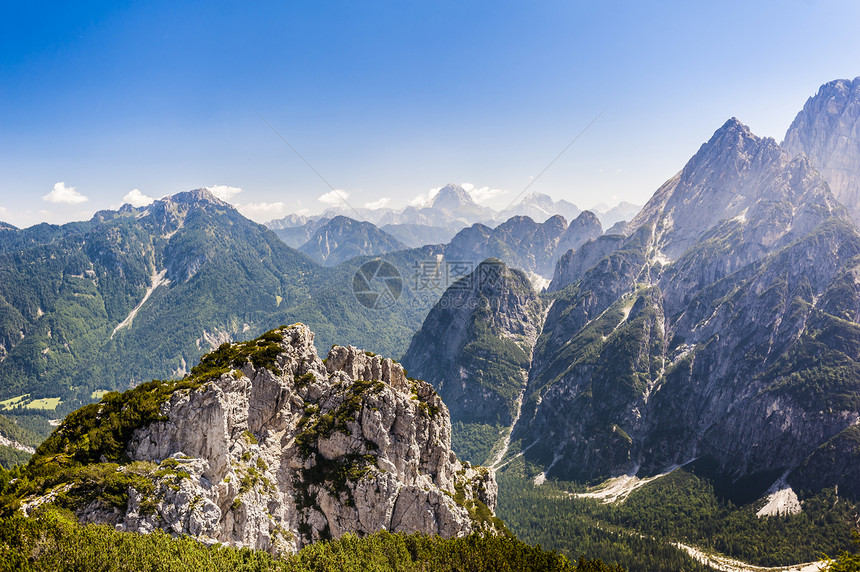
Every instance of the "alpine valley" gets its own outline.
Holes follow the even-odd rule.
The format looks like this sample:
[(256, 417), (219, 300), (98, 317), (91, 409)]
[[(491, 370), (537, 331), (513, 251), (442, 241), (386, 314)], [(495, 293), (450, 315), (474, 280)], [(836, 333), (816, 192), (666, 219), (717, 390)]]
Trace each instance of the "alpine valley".
[[(262, 551), (272, 558), (315, 550), (360, 551), (372, 542), (377, 553), (409, 555), (409, 565), (392, 569), (461, 569), (440, 555), (458, 553), (458, 539), (496, 556), (508, 554), (509, 569), (610, 569), (602, 562), (574, 561), (582, 555), (636, 570), (820, 570), (822, 555), (852, 549), (852, 532), (860, 521), (860, 80), (838, 80), (822, 86), (794, 120), (783, 142), (757, 136), (735, 117), (719, 127), (675, 176), (659, 187), (644, 207), (591, 210), (535, 193), (500, 213), (477, 204), (462, 186), (443, 186), (428, 205), (394, 209), (332, 209), (316, 217), (290, 216), (261, 226), (203, 189), (173, 195), (139, 208), (99, 212), (90, 221), (19, 229), (0, 223), (0, 509), (15, 538), (33, 556), (47, 549), (38, 539), (53, 535), (78, 542), (89, 533), (183, 543), (169, 538), (188, 535), (196, 540), (177, 551), (215, 544)], [(438, 537), (379, 534), (418, 532)]]

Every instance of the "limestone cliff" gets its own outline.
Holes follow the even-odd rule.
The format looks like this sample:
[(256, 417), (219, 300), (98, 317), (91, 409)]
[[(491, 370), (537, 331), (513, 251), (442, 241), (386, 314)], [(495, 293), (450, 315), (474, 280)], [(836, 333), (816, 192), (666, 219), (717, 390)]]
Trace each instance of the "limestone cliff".
[[(461, 536), (476, 530), (502, 527), (492, 514), (497, 488), (491, 472), (459, 462), (450, 447), (451, 427), (447, 408), (428, 383), (408, 378), (399, 363), (350, 347), (333, 346), (325, 360), (319, 358), (313, 344), (314, 334), (303, 324), (273, 330), (255, 341), (224, 345), (204, 358), (188, 378), (171, 386), (152, 421), (126, 432), (131, 435), (118, 454), (107, 448), (82, 450), (82, 442), (109, 441), (100, 422), (109, 426), (142, 401), (140, 394), (164, 391), (164, 382), (155, 382), (125, 397), (111, 393), (101, 402), (72, 414), (38, 452), (34, 470), (53, 471), (53, 493), (85, 522), (109, 523), (122, 530), (148, 532), (159, 528), (174, 534), (188, 534), (203, 541), (290, 553), (313, 541), (352, 532), (362, 534), (382, 530)], [(87, 462), (64, 477), (56, 475), (58, 459), (84, 459), (88, 456), (102, 462)], [(113, 483), (110, 496), (105, 485), (79, 479), (80, 472), (107, 474), (102, 483)], [(52, 497), (24, 496), (25, 511)]]
[(828, 183), (836, 198), (845, 205), (855, 221), (860, 222), (860, 77), (853, 80), (839, 79), (821, 86), (817, 94), (809, 99), (788, 130), (782, 145), (793, 154), (804, 153)]

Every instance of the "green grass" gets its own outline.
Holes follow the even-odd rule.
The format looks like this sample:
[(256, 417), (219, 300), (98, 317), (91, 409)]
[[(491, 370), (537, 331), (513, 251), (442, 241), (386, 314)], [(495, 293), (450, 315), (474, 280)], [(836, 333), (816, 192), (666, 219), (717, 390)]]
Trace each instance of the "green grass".
[(62, 401), (60, 397), (54, 397), (52, 398), (44, 398), (36, 399), (27, 403), (25, 407), (28, 409), (45, 410), (55, 410), (59, 406)]
[(11, 398), (0, 402), (0, 406), (5, 410), (11, 409), (17, 405), (21, 404), (30, 394), (28, 393)]

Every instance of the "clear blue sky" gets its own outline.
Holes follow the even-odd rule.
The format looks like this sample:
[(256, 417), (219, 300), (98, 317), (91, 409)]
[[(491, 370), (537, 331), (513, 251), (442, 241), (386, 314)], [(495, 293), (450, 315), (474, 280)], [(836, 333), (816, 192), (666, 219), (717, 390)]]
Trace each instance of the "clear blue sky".
[(501, 190), (489, 204), (504, 208), (599, 112), (604, 114), (531, 188), (584, 206), (621, 200), (643, 203), (728, 117), (737, 116), (757, 133), (781, 139), (796, 111), (827, 80), (860, 76), (860, 3), (855, 1), (655, 2), (404, 2), (174, 2), (4, 2), (0, 14), (0, 219), (20, 226), (89, 218), (95, 210), (118, 207), (131, 190), (156, 198), (183, 190), (212, 185), (242, 188), (229, 199), (260, 221), (301, 209), (317, 212), (327, 206), (317, 198), (330, 190), (259, 117), (273, 125), (334, 187), (345, 190), (355, 206), (386, 198), (395, 207), (450, 181)]

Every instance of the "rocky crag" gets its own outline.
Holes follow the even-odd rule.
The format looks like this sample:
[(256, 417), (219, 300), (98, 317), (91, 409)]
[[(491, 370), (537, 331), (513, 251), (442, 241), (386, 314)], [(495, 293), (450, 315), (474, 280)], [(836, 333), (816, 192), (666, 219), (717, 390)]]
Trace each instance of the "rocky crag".
[(782, 146), (794, 155), (804, 153), (828, 183), (836, 198), (846, 206), (856, 222), (860, 223), (860, 77), (853, 80), (839, 79), (821, 86), (817, 94), (808, 100), (787, 131)]
[(500, 530), (504, 527), (493, 515), (496, 493), (495, 477), (488, 470), (459, 462), (450, 447), (451, 427), (447, 407), (428, 383), (408, 378), (399, 363), (350, 347), (333, 346), (325, 360), (318, 358), (310, 329), (300, 324), (274, 330), (249, 343), (225, 344), (204, 358), (186, 379), (174, 382), (152, 382), (73, 412), (41, 447), (27, 469), (13, 501), (27, 512), (48, 501), (73, 510), (82, 522), (109, 523), (122, 530), (145, 532), (161, 529), (176, 535), (187, 534), (203, 541), (290, 553), (313, 541), (352, 532), (360, 535), (384, 529), (394, 532), (422, 532), (451, 538), (478, 530)]

